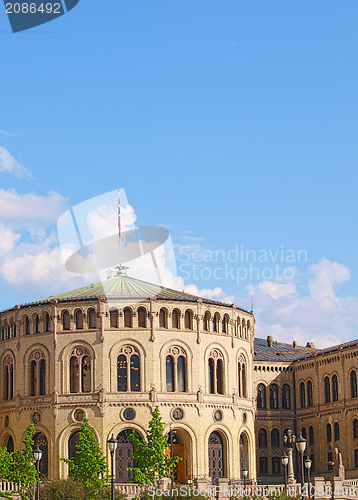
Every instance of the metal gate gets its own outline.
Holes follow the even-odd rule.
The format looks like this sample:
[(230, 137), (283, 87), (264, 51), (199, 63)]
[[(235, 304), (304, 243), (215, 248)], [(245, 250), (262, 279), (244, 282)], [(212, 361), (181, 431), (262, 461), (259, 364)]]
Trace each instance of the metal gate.
[(116, 451), (116, 456), (115, 475), (116, 481), (123, 483), (127, 483), (129, 479), (133, 478), (133, 472), (127, 470), (127, 467), (134, 467), (137, 465), (135, 461), (131, 456), (133, 449), (132, 445), (128, 439), (128, 437), (131, 433), (133, 429), (128, 429), (121, 432), (117, 437), (118, 443)]
[(213, 479), (220, 478), (224, 476), (224, 458), (223, 442), (221, 437), (218, 432), (214, 431), (209, 438), (209, 444), (208, 448), (209, 454), (209, 476)]

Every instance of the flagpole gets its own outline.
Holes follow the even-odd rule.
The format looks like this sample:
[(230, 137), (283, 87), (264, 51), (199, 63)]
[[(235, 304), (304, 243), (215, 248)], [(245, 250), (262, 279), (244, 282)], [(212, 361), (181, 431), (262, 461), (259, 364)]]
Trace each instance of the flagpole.
[(121, 229), (120, 210), (120, 191), (118, 188), (118, 221), (119, 239), (119, 266), (123, 265), (122, 264), (122, 246), (121, 233)]

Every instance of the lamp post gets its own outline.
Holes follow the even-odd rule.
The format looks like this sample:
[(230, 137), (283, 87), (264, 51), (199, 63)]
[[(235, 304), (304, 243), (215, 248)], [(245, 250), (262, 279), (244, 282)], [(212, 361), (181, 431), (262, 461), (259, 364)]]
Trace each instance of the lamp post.
[(42, 456), (42, 451), (37, 445), (36, 449), (33, 451), (33, 455), (36, 462), (37, 474), (37, 479), (36, 496), (36, 500), (39, 500), (40, 496), (39, 495), (39, 481), (40, 477), (39, 470), (39, 466)]
[(310, 471), (312, 463), (312, 462), (309, 457), (306, 457), (304, 464), (307, 469), (308, 477), (308, 496), (309, 500), (311, 498), (310, 491)]
[(111, 500), (114, 500), (114, 453), (117, 447), (118, 441), (114, 438), (112, 433), (111, 438), (107, 441), (109, 452), (110, 450), (111, 456)]
[(301, 494), (303, 498), (304, 477), (304, 467), (303, 454), (306, 448), (306, 443), (307, 443), (306, 439), (303, 438), (301, 434), (300, 435), (296, 440), (296, 447), (299, 452), (301, 455)]
[(293, 467), (293, 447), (296, 440), (296, 436), (292, 434), (294, 433), (290, 430), (291, 429), (287, 430), (287, 435), (285, 434), (283, 440), (284, 438), (284, 445), (287, 449), (288, 462), (287, 473), (287, 483), (290, 484), (295, 484), (295, 481)]
[(246, 487), (247, 483), (247, 479), (248, 471), (246, 467), (245, 466), (242, 470), (242, 474), (244, 479), (244, 497), (245, 495)]
[(289, 460), (289, 458), (286, 453), (284, 453), (281, 458), (282, 465), (284, 466), (285, 482), (285, 491), (287, 497), (287, 467)]

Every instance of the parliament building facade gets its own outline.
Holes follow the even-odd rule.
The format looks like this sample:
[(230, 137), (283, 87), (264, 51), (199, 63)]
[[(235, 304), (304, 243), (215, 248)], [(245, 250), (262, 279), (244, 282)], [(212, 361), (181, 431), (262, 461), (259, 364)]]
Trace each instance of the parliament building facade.
[(253, 313), (237, 307), (151, 284), (129, 277), (123, 267), (114, 278), (40, 301), (15, 307), (0, 313), (0, 358), (1, 368), (0, 391), (0, 445), (9, 449), (20, 448), (28, 426), (33, 423), (36, 431), (35, 442), (43, 451), (41, 471), (51, 477), (67, 477), (67, 466), (60, 458), (74, 456), (83, 414), (87, 416), (104, 453), (108, 455), (106, 442), (113, 434), (118, 440), (115, 464), (116, 482), (125, 483), (131, 478), (126, 468), (132, 463), (129, 435), (134, 428), (144, 436), (154, 407), (159, 406), (167, 433), (171, 422), (175, 432), (174, 453), (182, 458), (175, 471), (176, 481), (183, 483), (198, 477), (242, 479), (242, 468), (247, 468), (251, 479), (258, 478), (264, 483), (284, 482), (281, 457), (284, 452), (283, 434), (289, 429), (307, 438), (307, 453), (313, 461), (313, 474), (331, 476), (330, 462), (334, 448), (338, 447), (342, 454), (347, 477), (358, 477), (358, 400), (357, 395), (358, 341), (318, 351), (312, 343), (302, 347), (255, 338), (255, 319)]

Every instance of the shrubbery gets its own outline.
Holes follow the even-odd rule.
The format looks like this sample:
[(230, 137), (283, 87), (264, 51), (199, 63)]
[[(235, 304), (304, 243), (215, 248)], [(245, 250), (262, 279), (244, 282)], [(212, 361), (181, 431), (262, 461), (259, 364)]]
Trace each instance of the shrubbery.
[[(40, 496), (41, 500), (81, 500), (85, 499), (85, 491), (80, 482), (73, 481), (71, 478), (66, 480), (45, 480), (41, 483), (40, 490)], [(111, 488), (106, 486), (101, 488), (96, 496), (96, 500), (111, 500)], [(117, 491), (115, 493), (115, 500), (126, 500), (125, 496)]]

